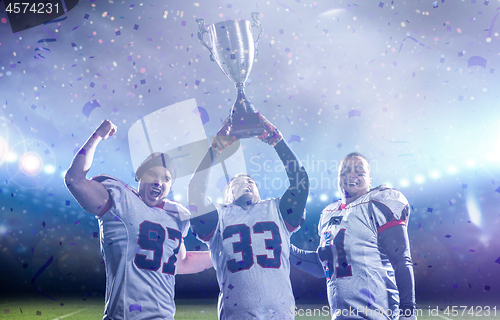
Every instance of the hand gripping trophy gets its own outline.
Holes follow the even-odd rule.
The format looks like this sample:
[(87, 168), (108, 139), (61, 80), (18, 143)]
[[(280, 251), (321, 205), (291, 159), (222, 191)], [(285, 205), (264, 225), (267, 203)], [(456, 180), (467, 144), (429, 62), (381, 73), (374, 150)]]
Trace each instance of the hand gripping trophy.
[[(234, 136), (239, 139), (261, 135), (264, 130), (264, 125), (261, 121), (252, 103), (246, 98), (244, 89), (246, 81), (250, 73), (254, 59), (258, 54), (257, 45), (263, 34), (263, 29), (259, 19), (259, 13), (255, 12), (251, 14), (253, 22), (246, 20), (232, 20), (220, 22), (209, 26), (207, 31), (205, 27), (203, 19), (196, 19), (199, 27), (198, 36), (200, 41), (211, 53), (210, 57), (212, 61), (216, 61), (224, 73), (235, 85), (238, 92), (236, 100), (232, 108), (229, 119), (230, 130), (229, 135)], [(252, 35), (251, 27), (256, 27), (259, 33), (255, 42)], [(203, 39), (204, 33), (209, 33), (210, 37), (210, 47)]]

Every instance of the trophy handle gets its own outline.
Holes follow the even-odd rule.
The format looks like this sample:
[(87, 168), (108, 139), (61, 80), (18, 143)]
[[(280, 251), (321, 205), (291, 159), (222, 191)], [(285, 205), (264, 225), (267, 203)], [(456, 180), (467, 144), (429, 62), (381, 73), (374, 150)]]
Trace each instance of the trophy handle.
[(259, 20), (259, 15), (261, 15), (257, 12), (254, 12), (250, 15), (252, 15), (252, 21), (253, 19), (252, 27), (256, 27), (258, 30), (258, 35), (256, 41), (254, 42), (255, 48), (255, 57), (257, 57), (259, 53), (258, 49), (257, 48), (258, 43), (262, 37), (263, 35), (263, 28)]
[(196, 19), (196, 21), (198, 24), (199, 29), (198, 32), (198, 38), (201, 44), (206, 47), (209, 51), (210, 53), (210, 57), (211, 61), (215, 61), (213, 54), (213, 49), (207, 45), (207, 44), (203, 39), (203, 35), (206, 33), (208, 33), (205, 28), (204, 25), (204, 19), (203, 19), (199, 18), (201, 19)]

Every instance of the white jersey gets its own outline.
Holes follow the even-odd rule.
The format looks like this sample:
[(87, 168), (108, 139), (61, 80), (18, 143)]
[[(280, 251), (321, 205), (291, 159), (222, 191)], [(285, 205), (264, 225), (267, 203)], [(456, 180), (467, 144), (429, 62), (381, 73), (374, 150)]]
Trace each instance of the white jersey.
[(378, 245), (378, 234), (386, 229), (396, 225), (405, 225), (409, 217), (409, 206), (405, 197), (398, 191), (384, 187), (379, 187), (360, 197), (342, 209), (340, 200), (329, 205), (322, 212), (318, 226), (320, 238), (319, 255), (326, 274), (328, 298), (330, 306), (337, 316), (332, 319), (398, 319), (399, 296), (395, 280), (394, 271), (386, 255)]
[[(122, 182), (111, 178), (101, 181), (110, 195), (110, 209), (101, 216), (96, 216), (99, 222), (100, 232), (101, 251), (105, 262), (106, 272), (106, 290), (105, 309), (103, 319), (174, 319), (175, 310), (174, 297), (174, 290), (176, 269), (175, 267), (176, 255), (189, 227), (189, 220), (181, 221), (179, 214), (188, 214), (187, 210), (179, 204), (166, 199), (163, 208), (155, 207), (150, 207), (143, 202), (136, 191)], [(104, 177), (100, 176), (99, 181)]]
[(293, 319), (292, 313), (295, 305), (290, 279), (290, 265), (289, 261), (290, 247), (290, 237), (295, 230), (289, 231), (279, 211), (279, 199), (271, 199), (258, 202), (246, 210), (236, 205), (216, 205), (218, 213), (218, 223), (213, 235), (208, 242), (214, 267), (216, 271), (220, 290), (218, 307), (219, 319)]

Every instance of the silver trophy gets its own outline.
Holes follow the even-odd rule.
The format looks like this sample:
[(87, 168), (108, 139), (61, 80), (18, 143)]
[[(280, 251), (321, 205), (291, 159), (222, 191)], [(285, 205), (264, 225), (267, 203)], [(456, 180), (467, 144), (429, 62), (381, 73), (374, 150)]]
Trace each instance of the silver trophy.
[[(216, 61), (224, 73), (235, 85), (238, 92), (236, 100), (231, 110), (230, 117), (230, 135), (235, 136), (239, 139), (249, 137), (257, 136), (263, 133), (264, 127), (259, 118), (252, 103), (246, 98), (244, 90), (246, 81), (248, 77), (252, 67), (254, 59), (258, 54), (257, 45), (263, 34), (263, 29), (259, 19), (259, 13), (255, 12), (252, 15), (252, 23), (247, 20), (229, 20), (210, 25), (207, 32), (203, 19), (196, 19), (199, 27), (198, 36), (200, 42), (211, 52), (210, 59)], [(258, 30), (258, 35), (255, 42), (250, 28), (255, 26)], [(210, 36), (210, 47), (203, 39), (203, 35), (208, 32)]]

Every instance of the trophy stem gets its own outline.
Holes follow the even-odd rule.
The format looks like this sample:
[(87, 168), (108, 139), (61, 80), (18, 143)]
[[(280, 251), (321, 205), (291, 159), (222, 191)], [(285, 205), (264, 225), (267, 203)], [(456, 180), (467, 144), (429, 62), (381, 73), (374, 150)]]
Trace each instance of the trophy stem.
[(235, 86), (237, 90), (237, 97), (232, 109), (232, 113), (255, 113), (256, 111), (253, 105), (246, 97), (244, 89), (245, 87), (244, 83), (237, 83)]

